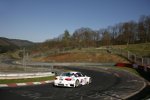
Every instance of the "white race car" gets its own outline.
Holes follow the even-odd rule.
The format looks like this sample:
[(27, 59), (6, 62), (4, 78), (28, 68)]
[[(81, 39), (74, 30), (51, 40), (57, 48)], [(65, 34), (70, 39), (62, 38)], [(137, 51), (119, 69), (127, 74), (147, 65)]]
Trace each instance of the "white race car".
[(70, 87), (78, 87), (80, 85), (84, 85), (92, 83), (91, 82), (91, 77), (89, 77), (85, 75), (84, 75), (80, 72), (65, 72), (63, 73), (59, 76), (56, 77), (54, 81), (54, 86)]

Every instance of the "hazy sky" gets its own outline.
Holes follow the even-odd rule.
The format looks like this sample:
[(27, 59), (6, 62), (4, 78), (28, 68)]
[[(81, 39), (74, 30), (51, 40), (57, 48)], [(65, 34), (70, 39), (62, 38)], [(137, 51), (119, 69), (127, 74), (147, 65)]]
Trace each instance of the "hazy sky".
[(66, 29), (71, 33), (72, 33), (77, 29), (83, 27), (88, 27), (94, 30), (98, 30), (102, 28), (107, 28), (108, 26), (112, 26), (121, 22), (131, 21), (132, 20), (137, 21), (141, 15), (150, 15), (150, 0), (0, 0), (0, 37), (6, 37), (11, 38), (24, 39), (32, 41), (37, 42), (45, 41), (46, 39), (50, 39), (58, 36), (63, 33)]

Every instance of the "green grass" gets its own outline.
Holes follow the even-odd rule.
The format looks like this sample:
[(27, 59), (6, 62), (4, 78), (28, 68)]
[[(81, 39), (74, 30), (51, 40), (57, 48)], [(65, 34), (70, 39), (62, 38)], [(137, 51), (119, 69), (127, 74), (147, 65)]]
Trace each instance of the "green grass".
[(56, 77), (54, 76), (47, 76), (49, 77), (44, 77), (34, 78), (20, 79), (0, 79), (0, 84), (4, 84), (17, 83), (31, 82), (38, 82), (43, 81), (52, 80)]
[(123, 71), (127, 71), (134, 74), (135, 75), (140, 76), (140, 75), (135, 69), (126, 67), (121, 67), (109, 66), (97, 66), (98, 69), (98, 67), (101, 68), (110, 68), (114, 70)]
[(115, 67), (116, 70), (124, 70), (132, 73), (136, 75), (140, 76), (140, 75), (135, 69), (126, 67), (119, 67), (121, 68), (117, 67), (118, 68)]
[(142, 43), (140, 44), (132, 44), (128, 45), (125, 49), (131, 51), (131, 52), (141, 56), (150, 56), (150, 43)]
[(143, 56), (148, 57), (150, 57), (150, 43), (138, 43), (140, 44), (135, 44), (121, 45), (111, 45), (111, 47), (117, 50), (121, 49), (121, 51), (122, 49), (124, 53), (125, 52), (129, 51), (134, 54), (135, 54), (140, 57), (142, 56), (145, 57)]
[(134, 53), (140, 56), (146, 56), (150, 57), (150, 43), (142, 43), (138, 44), (134, 44), (124, 45), (124, 48), (123, 49), (130, 51), (133, 53)]

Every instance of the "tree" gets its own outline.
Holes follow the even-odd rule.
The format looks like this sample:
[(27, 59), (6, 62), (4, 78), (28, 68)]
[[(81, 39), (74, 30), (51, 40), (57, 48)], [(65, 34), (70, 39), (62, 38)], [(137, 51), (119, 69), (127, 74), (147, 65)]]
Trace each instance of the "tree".
[(107, 46), (111, 44), (111, 37), (108, 31), (106, 30), (103, 34), (102, 40), (102, 44)]
[(74, 41), (75, 43), (76, 41), (76, 45), (80, 47), (82, 46), (83, 47), (95, 47), (97, 45), (98, 37), (97, 38), (98, 34), (97, 32), (92, 30), (93, 29), (87, 28), (81, 28), (76, 30), (75, 31), (72, 36)]
[(62, 38), (62, 41), (65, 47), (69, 47), (70, 45), (70, 37), (71, 37), (68, 30), (65, 30)]
[(150, 40), (150, 16), (141, 16), (139, 20), (138, 27), (138, 37), (141, 43), (142, 42), (149, 42)]
[(145, 21), (144, 19), (144, 23), (146, 34), (146, 42), (150, 42), (150, 16), (146, 16)]
[(146, 33), (144, 25), (144, 21), (145, 17), (143, 16), (139, 19), (138, 28), (138, 34), (139, 42), (145, 42), (146, 40), (145, 41), (146, 37)]
[(124, 42), (127, 44), (132, 43), (134, 43), (136, 32), (135, 31), (136, 27), (135, 22), (132, 21), (124, 23), (122, 27), (123, 33), (122, 34), (124, 38)]
[(104, 29), (102, 29), (96, 30), (96, 31), (89, 28), (85, 28), (83, 27), (76, 30), (75, 30), (73, 34), (71, 36), (68, 30), (65, 30), (64, 33), (57, 37), (58, 38), (51, 39), (42, 44), (41, 48), (38, 48), (42, 50), (45, 49), (50, 49), (55, 48), (60, 49), (66, 47), (76, 47), (74, 48), (80, 47), (78, 48), (85, 47), (97, 47), (101, 45), (119, 44), (139, 43), (146, 42), (150, 42), (150, 16), (141, 16), (138, 22), (131, 21), (117, 24), (113, 26), (108, 27)]

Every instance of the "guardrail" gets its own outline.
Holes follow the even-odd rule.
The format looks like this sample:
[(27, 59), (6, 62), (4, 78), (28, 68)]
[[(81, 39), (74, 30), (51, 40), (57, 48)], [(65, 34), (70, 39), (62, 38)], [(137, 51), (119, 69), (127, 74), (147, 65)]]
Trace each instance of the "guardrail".
[(146, 68), (150, 68), (150, 58), (146, 57), (139, 56), (129, 51), (128, 51), (121, 49), (117, 48), (119, 49), (109, 48), (106, 50), (110, 53), (116, 54), (126, 58), (131, 62), (134, 64), (136, 64), (140, 66), (144, 66)]
[(135, 54), (129, 51), (128, 51), (121, 49), (117, 48), (119, 49), (110, 48), (109, 50), (108, 48), (108, 51), (122, 56), (126, 58), (132, 62), (136, 63), (140, 65), (150, 65), (150, 58), (146, 57), (143, 57)]
[(56, 75), (52, 72), (43, 72), (45, 73), (41, 72), (37, 72), (39, 73), (0, 73), (0, 79), (20, 79), (27, 78), (31, 78), (44, 77), (52, 76)]

